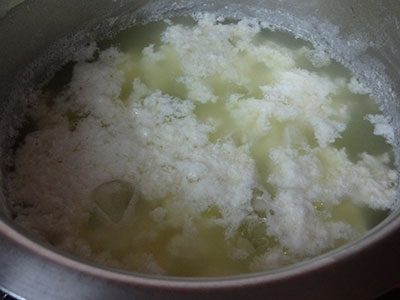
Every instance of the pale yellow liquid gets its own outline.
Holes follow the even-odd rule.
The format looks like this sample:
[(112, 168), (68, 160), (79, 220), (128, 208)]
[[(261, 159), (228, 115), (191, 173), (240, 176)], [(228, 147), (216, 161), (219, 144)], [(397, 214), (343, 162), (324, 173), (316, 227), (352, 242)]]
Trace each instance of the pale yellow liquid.
[[(108, 264), (140, 272), (146, 272), (136, 260), (129, 260), (131, 254), (150, 254), (166, 274), (174, 276), (224, 276), (251, 272), (249, 265), (253, 258), (264, 253), (279, 243), (276, 239), (265, 234), (265, 224), (250, 224), (244, 222), (232, 239), (226, 240), (224, 228), (211, 223), (210, 219), (220, 214), (217, 208), (211, 208), (195, 221), (197, 231), (184, 244), (186, 256), (173, 256), (168, 248), (171, 239), (181, 232), (184, 228), (173, 226), (166, 226), (153, 220), (149, 213), (155, 208), (162, 207), (166, 209), (168, 218), (177, 218), (185, 212), (171, 209), (167, 198), (155, 201), (146, 201), (139, 199), (131, 211), (126, 212), (120, 224), (115, 224), (106, 218), (107, 213), (99, 209), (92, 210), (90, 220), (80, 225), (79, 237), (88, 242), (94, 254), (109, 253), (117, 263), (110, 260)], [(187, 92), (184, 86), (176, 82), (176, 78), (183, 74), (177, 62), (179, 58), (172, 52), (169, 58), (149, 67), (140, 64), (141, 50), (150, 44), (160, 45), (159, 34), (168, 26), (163, 22), (133, 27), (118, 34), (115, 38), (99, 43), (100, 47), (104, 49), (114, 44), (130, 56), (130, 64), (119, 66), (125, 73), (125, 81), (120, 97), (124, 102), (132, 90), (132, 80), (138, 77), (149, 87), (183, 99), (187, 98)], [(203, 104), (197, 102), (195, 112), (198, 119), (205, 121), (211, 119), (218, 121), (218, 129), (209, 136), (210, 141), (214, 142), (227, 136), (232, 136), (236, 144), (251, 143), (250, 150), (252, 157), (255, 161), (260, 180), (271, 195), (275, 194), (275, 186), (266, 182), (271, 166), (267, 153), (269, 149), (279, 146), (282, 142), (282, 132), (287, 123), (274, 122), (271, 130), (264, 134), (254, 136), (251, 127), (244, 127), (230, 116), (225, 105), (228, 96), (233, 93), (243, 92), (242, 88), (234, 84), (225, 82), (219, 78), (208, 78), (209, 84), (218, 98), (218, 102)], [(369, 96), (353, 94), (345, 88), (333, 101), (345, 103), (351, 107), (351, 120), (345, 132), (334, 144), (338, 149), (345, 147), (351, 159), (356, 161), (358, 154), (365, 152), (376, 156), (391, 151), (391, 146), (386, 143), (384, 137), (373, 135), (373, 126), (362, 118), (367, 114), (379, 114), (378, 107)], [(314, 203), (318, 209), (331, 211), (333, 220), (341, 220), (364, 232), (376, 225), (386, 216), (387, 212), (374, 210), (356, 205), (349, 201), (345, 201), (337, 207), (327, 208)], [(246, 92), (249, 97), (258, 97), (260, 93), (259, 86), (269, 84), (274, 75), (271, 71), (249, 60), (247, 72), (252, 81)], [(303, 57), (297, 62), (300, 68), (328, 76), (333, 79), (341, 77), (349, 79), (352, 75), (346, 69), (334, 61), (329, 66), (317, 68)], [(258, 36), (260, 44), (263, 40), (270, 40), (294, 50), (311, 44), (293, 38), (286, 33), (263, 30)], [(312, 132), (300, 123), (293, 122), (293, 126), (300, 128), (309, 146), (315, 146), (315, 140)], [(230, 254), (233, 248), (243, 249), (250, 255), (245, 259), (234, 259)], [(191, 24), (190, 20), (184, 18), (181, 22)], [(121, 210), (121, 216), (126, 208), (123, 204)], [(100, 196), (95, 194), (91, 196), (96, 200)], [(262, 213), (258, 213), (260, 220), (264, 217)]]

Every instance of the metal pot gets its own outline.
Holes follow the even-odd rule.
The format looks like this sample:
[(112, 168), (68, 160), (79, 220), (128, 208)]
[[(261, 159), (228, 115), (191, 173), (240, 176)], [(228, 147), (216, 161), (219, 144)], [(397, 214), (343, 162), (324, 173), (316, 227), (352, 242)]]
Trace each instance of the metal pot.
[[(42, 60), (41, 55), (51, 48), (57, 54), (57, 47), (67, 44), (72, 50), (90, 36), (140, 20), (185, 13), (192, 10), (211, 11), (239, 18), (245, 16), (267, 19), (277, 27), (295, 31), (299, 37), (317, 42), (335, 58), (360, 75), (373, 89), (385, 113), (392, 117), (397, 139), (399, 142), (400, 89), (400, 4), (395, 0), (380, 2), (369, 0), (343, 0), (333, 1), (313, 0), (301, 1), (279, 0), (190, 1), (100, 0), (85, 1), (75, 0), (47, 1), (43, 0), (25, 1), (6, 13), (5, 9), (12, 1), (3, 0), (2, 8), (5, 15), (0, 20), (0, 102), (0, 134), (2, 175), (6, 172), (6, 161), (9, 156), (11, 142), (8, 133), (15, 118), (22, 113), (26, 103), (22, 87), (24, 82), (40, 81), (41, 76), (68, 57), (55, 55)], [(31, 300), (50, 299), (208, 299), (330, 299), (369, 299), (384, 292), (400, 281), (400, 210), (395, 211), (384, 221), (362, 238), (336, 250), (302, 263), (275, 271), (227, 278), (197, 279), (149, 276), (109, 269), (71, 257), (39, 241), (12, 223), (12, 217), (7, 210), (7, 190), (3, 188), (0, 194), (0, 287), (14, 295)], [(26, 65), (35, 65), (37, 72), (24, 72)], [(0, 185), (4, 185), (1, 176)]]

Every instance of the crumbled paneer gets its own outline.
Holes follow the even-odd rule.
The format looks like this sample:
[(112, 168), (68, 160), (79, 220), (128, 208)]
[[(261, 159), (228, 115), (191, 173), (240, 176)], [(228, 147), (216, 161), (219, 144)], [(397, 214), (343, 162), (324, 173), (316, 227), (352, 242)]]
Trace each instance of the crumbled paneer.
[[(333, 63), (326, 53), (307, 46), (294, 50), (277, 41), (259, 38), (263, 30), (256, 20), (242, 20), (236, 23), (224, 23), (213, 15), (198, 15), (196, 25), (175, 24), (169, 20), (159, 40), (138, 50), (124, 51), (117, 47), (99, 50), (93, 42), (77, 53), (71, 81), (55, 98), (52, 105), (38, 101), (30, 112), (39, 129), (26, 136), (15, 157), (15, 172), (10, 174), (10, 188), (17, 222), (54, 245), (72, 253), (116, 267), (152, 274), (194, 276), (218, 276), (273, 269), (315, 256), (360, 236), (369, 228), (367, 217), (373, 210), (390, 210), (395, 206), (397, 176), (388, 153), (373, 156), (366, 150), (358, 154), (358, 161), (350, 161), (347, 148), (338, 148), (336, 144), (348, 127), (356, 104), (348, 105), (340, 97), (346, 88), (348, 93), (366, 94), (366, 89), (353, 77), (336, 77), (328, 72), (317, 72), (320, 67), (329, 68)], [(391, 145), (394, 140), (393, 129), (386, 118), (378, 112), (364, 117), (375, 125), (374, 134), (384, 136)], [(300, 56), (311, 61), (314, 69), (301, 69), (298, 64)], [(357, 214), (349, 217), (337, 212), (346, 206)]]
[(328, 54), (322, 50), (318, 49), (319, 50), (313, 50), (309, 51), (306, 53), (306, 57), (310, 60), (315, 67), (321, 67), (328, 66), (331, 62), (331, 60)]
[(391, 126), (387, 117), (383, 115), (368, 115), (364, 118), (372, 123), (374, 126), (374, 134), (377, 135), (382, 135), (386, 139), (388, 143), (393, 145), (394, 143), (394, 134), (393, 127)]
[(351, 92), (355, 94), (367, 94), (371, 92), (370, 89), (363, 84), (354, 76), (353, 76), (348, 84), (348, 87)]

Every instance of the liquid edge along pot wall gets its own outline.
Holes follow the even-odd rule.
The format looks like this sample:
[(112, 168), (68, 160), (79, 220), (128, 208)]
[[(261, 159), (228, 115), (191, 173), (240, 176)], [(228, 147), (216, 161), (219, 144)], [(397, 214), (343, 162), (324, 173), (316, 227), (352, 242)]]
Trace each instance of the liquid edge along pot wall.
[[(360, 74), (376, 91), (386, 113), (392, 117), (397, 138), (398, 134), (400, 81), (400, 37), (398, 30), (400, 7), (395, 1), (388, 1), (383, 4), (372, 1), (305, 1), (300, 4), (290, 1), (133, 1), (126, 0), (58, 1), (53, 3), (39, 1), (26, 1), (9, 11), (0, 21), (0, 39), (2, 43), (0, 50), (0, 96), (1, 144), (2, 174), (6, 173), (4, 161), (9, 157), (5, 150), (10, 142), (7, 138), (8, 125), (23, 112), (23, 102), (19, 103), (9, 96), (11, 90), (15, 89), (15, 83), (37, 78), (52, 66), (62, 63), (56, 53), (45, 61), (37, 60), (43, 52), (69, 42), (72, 49), (83, 43), (89, 32), (104, 33), (111, 27), (120, 25), (116, 18), (121, 15), (127, 24), (133, 20), (156, 19), (162, 16), (171, 16), (191, 11), (205, 11), (230, 15), (237, 18), (247, 16), (265, 19), (279, 27), (293, 31), (306, 40), (318, 41), (321, 46), (330, 49), (330, 54), (352, 70)], [(7, 190), (3, 190), (1, 195), (0, 246), (0, 287), (11, 293), (27, 299), (100, 299), (221, 299), (265, 298), (276, 299), (368, 299), (380, 294), (393, 286), (400, 279), (400, 225), (399, 210), (395, 211), (381, 224), (360, 240), (321, 256), (294, 266), (271, 272), (227, 278), (197, 279), (165, 278), (126, 273), (99, 267), (93, 264), (71, 258), (43, 244), (13, 224), (7, 210)], [(21, 73), (25, 66), (35, 62), (38, 72), (34, 74)], [(371, 71), (380, 71), (382, 77), (375, 77)], [(84, 29), (77, 38), (71, 38)], [(24, 92), (20, 91), (22, 100)]]

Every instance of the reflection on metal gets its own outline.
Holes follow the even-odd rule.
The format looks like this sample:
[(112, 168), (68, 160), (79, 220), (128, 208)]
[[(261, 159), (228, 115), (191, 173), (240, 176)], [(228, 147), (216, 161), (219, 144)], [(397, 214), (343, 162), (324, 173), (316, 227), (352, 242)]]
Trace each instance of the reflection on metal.
[(7, 295), (3, 295), (2, 300), (14, 300), (14, 298), (11, 298), (13, 297)]
[(15, 300), (15, 299), (8, 295), (1, 292), (0, 291), (1, 295), (0, 293), (1, 300)]
[[(11, 293), (7, 291), (5, 291), (1, 289), (0, 290), (0, 300), (28, 300), (23, 298), (22, 298)], [(12, 295), (14, 296), (11, 296)]]

